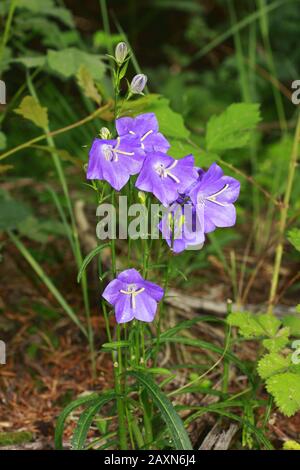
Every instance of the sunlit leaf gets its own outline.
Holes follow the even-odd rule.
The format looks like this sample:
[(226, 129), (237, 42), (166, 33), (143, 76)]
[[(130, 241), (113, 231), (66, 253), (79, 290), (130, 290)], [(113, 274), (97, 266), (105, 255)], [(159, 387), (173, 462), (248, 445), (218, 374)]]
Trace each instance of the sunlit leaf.
[(14, 112), (31, 121), (35, 124), (35, 125), (44, 129), (48, 126), (48, 113), (47, 108), (43, 107), (38, 103), (34, 97), (30, 96), (25, 96), (21, 102), (19, 108), (15, 109)]

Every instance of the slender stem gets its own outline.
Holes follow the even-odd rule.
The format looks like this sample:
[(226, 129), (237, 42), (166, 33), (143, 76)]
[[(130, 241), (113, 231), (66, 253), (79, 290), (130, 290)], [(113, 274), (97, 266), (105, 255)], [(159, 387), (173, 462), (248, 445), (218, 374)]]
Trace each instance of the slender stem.
[[(266, 52), (266, 57), (269, 71), (272, 76), (276, 77), (276, 69), (271, 45), (270, 41), (269, 30), (268, 19), (265, 0), (257, 0), (258, 9), (260, 14), (260, 23), (261, 31)], [(282, 98), (280, 93), (277, 88), (272, 84), (273, 95), (281, 128), (283, 132), (287, 132), (287, 123)]]
[(54, 297), (64, 310), (78, 327), (86, 337), (88, 336), (87, 332), (85, 328), (82, 324), (73, 310), (70, 305), (66, 302), (64, 298), (41, 267), (36, 261), (21, 240), (10, 231), (8, 231), (8, 235), (23, 256), (30, 265), (35, 272), (46, 286)]
[[(61, 162), (61, 161), (56, 151), (52, 152), (53, 163), (56, 169), (66, 202), (71, 223), (72, 233), (74, 244), (74, 254), (77, 266), (78, 270), (79, 269), (83, 261), (77, 228), (71, 200), (67, 183)], [(93, 331), (91, 321), (89, 300), (88, 293), (87, 276), (84, 270), (81, 280), (81, 285), (83, 296), (87, 323), (88, 337), (91, 359), (93, 373), (95, 376), (96, 369), (94, 344)], [(44, 129), (48, 145), (54, 149), (56, 149), (56, 145), (53, 136), (49, 135), (50, 131), (48, 125)], [(27, 78), (28, 87), (33, 97), (34, 97), (38, 103), (39, 101), (36, 91), (28, 73)]]
[(8, 16), (7, 21), (6, 19), (5, 27), (0, 46), (0, 63), (2, 63), (3, 55), (5, 47), (9, 38), (9, 35), (11, 27), (13, 17), (15, 9), (17, 5), (17, 4), (16, 0), (11, 0), (10, 5)]
[(275, 257), (272, 280), (271, 285), (269, 298), (269, 302), (268, 313), (273, 314), (273, 307), (276, 295), (283, 252), (283, 242), (284, 234), (286, 226), (289, 205), (292, 189), (297, 161), (299, 150), (300, 128), (300, 113), (298, 110), (298, 117), (294, 140), (289, 166), (286, 189), (285, 191), (283, 208), (281, 210), (280, 214), (279, 227), (278, 231), (279, 239), (275, 253)]
[(86, 117), (82, 119), (64, 127), (41, 135), (27, 141), (15, 147), (0, 155), (0, 160), (2, 160), (13, 154), (30, 146), (40, 141), (45, 139), (50, 136), (54, 137), (55, 136), (64, 133), (81, 126), (93, 120), (98, 117), (104, 116), (108, 121), (108, 114), (112, 106), (112, 101), (110, 101), (102, 107), (97, 109), (93, 113)]

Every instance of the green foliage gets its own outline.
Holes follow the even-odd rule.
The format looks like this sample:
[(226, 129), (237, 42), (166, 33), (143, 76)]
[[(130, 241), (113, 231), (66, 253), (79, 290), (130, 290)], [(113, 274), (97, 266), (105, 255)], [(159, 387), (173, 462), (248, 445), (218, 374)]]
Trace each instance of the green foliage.
[(11, 230), (17, 227), (27, 219), (30, 214), (29, 208), (22, 203), (10, 199), (6, 200), (0, 200), (0, 230)]
[(259, 375), (265, 382), (266, 389), (274, 398), (275, 402), (282, 413), (290, 417), (300, 409), (300, 369), (299, 365), (293, 363), (291, 354), (286, 355), (283, 351), (290, 341), (289, 335), (298, 331), (299, 323), (299, 318), (291, 319), (291, 316), (284, 324), (272, 315), (258, 315), (247, 312), (236, 312), (229, 315), (227, 320), (230, 325), (238, 327), (241, 335), (248, 339), (254, 339), (262, 341), (263, 346), (270, 352), (264, 354), (258, 362), (257, 367), (257, 371)]
[(207, 124), (206, 137), (206, 147), (209, 152), (221, 152), (226, 150), (240, 148), (250, 143), (251, 131), (253, 131), (260, 120), (259, 105), (257, 104), (236, 103), (231, 105), (219, 116), (212, 116)]
[(19, 108), (15, 109), (15, 113), (16, 113), (29, 120), (33, 122), (37, 126), (43, 129), (47, 128), (48, 124), (48, 113), (47, 108), (43, 107), (38, 103), (34, 97), (30, 96), (25, 96), (22, 100), (19, 106)]
[(297, 251), (300, 251), (300, 229), (294, 228), (295, 229), (291, 229), (288, 233), (288, 239)]
[(186, 431), (180, 417), (179, 417), (171, 403), (166, 396), (155, 383), (149, 375), (145, 373), (133, 371), (128, 374), (132, 376), (146, 388), (162, 415), (172, 439), (172, 442), (176, 450), (191, 450), (192, 446)]
[(281, 322), (276, 317), (267, 314), (255, 315), (249, 312), (234, 312), (228, 316), (228, 323), (232, 326), (238, 327), (241, 335), (247, 338), (265, 338), (261, 340), (263, 344), (269, 351), (275, 352), (283, 348), (289, 341), (289, 328), (281, 328)]
[(70, 47), (59, 51), (49, 50), (47, 54), (47, 62), (50, 68), (66, 79), (76, 75), (79, 71), (80, 67), (84, 66), (94, 80), (102, 80), (105, 71), (105, 67), (99, 56), (82, 51), (74, 47)]

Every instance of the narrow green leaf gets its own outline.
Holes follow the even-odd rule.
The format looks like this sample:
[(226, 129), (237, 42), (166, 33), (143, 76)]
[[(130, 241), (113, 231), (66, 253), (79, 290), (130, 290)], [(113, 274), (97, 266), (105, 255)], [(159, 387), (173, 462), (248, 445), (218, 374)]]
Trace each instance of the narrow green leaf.
[(75, 409), (79, 407), (84, 405), (93, 403), (99, 398), (98, 394), (93, 393), (87, 396), (81, 397), (73, 401), (65, 407), (59, 416), (56, 424), (55, 433), (55, 449), (59, 450), (63, 449), (63, 437), (64, 425), (67, 418)]
[(77, 450), (83, 450), (84, 446), (88, 432), (96, 414), (98, 413), (102, 406), (111, 400), (115, 398), (115, 393), (111, 393), (102, 396), (98, 398), (95, 402), (90, 403), (86, 410), (82, 413), (80, 417), (72, 438), (72, 447)]
[(172, 404), (158, 386), (153, 380), (150, 375), (141, 372), (131, 371), (127, 374), (133, 377), (147, 389), (154, 402), (159, 409), (170, 433), (174, 445), (176, 450), (191, 450), (193, 449), (187, 433), (180, 417), (176, 412)]
[(85, 270), (87, 266), (94, 257), (101, 252), (102, 249), (108, 246), (110, 246), (110, 243), (106, 243), (98, 246), (94, 249), (87, 255), (83, 261), (78, 273), (77, 280), (78, 284), (80, 282), (82, 275)]

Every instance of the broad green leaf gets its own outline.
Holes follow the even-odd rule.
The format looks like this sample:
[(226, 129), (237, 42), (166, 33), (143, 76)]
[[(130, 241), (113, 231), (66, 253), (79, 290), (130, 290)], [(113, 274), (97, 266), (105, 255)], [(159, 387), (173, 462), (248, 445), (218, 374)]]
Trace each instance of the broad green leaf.
[(6, 147), (7, 142), (6, 137), (6, 136), (1, 130), (0, 132), (0, 150), (4, 150)]
[(90, 403), (85, 411), (81, 415), (78, 421), (78, 423), (74, 432), (72, 440), (72, 447), (77, 450), (83, 450), (84, 446), (86, 440), (87, 434), (94, 419), (96, 414), (99, 412), (103, 405), (115, 398), (115, 393), (109, 393), (100, 397), (94, 402)]
[(171, 109), (168, 99), (164, 98), (159, 95), (151, 94), (138, 99), (126, 102), (122, 109), (122, 116), (135, 116), (141, 113), (154, 112), (159, 122), (159, 130), (168, 138), (179, 139), (184, 141), (184, 146), (191, 133), (189, 131), (185, 126), (182, 116)]
[(24, 222), (26, 218), (30, 215), (30, 211), (28, 207), (21, 203), (14, 200), (0, 200), (0, 230), (8, 230), (15, 229), (20, 224)]
[(187, 433), (180, 417), (175, 410), (172, 404), (154, 381), (150, 375), (141, 372), (133, 371), (129, 371), (128, 375), (132, 376), (146, 388), (153, 401), (160, 411), (165, 422), (173, 442), (173, 444), (176, 450), (191, 450), (193, 449)]
[(66, 406), (59, 416), (56, 425), (54, 442), (55, 440), (55, 449), (59, 450), (63, 449), (63, 437), (64, 425), (66, 420), (71, 413), (77, 408), (84, 405), (95, 403), (98, 398), (99, 400), (99, 395), (93, 392), (92, 394), (85, 396), (79, 398), (71, 402), (70, 404)]
[(47, 59), (49, 67), (65, 78), (69, 78), (77, 74), (81, 66), (84, 66), (89, 72), (94, 80), (101, 80), (104, 74), (105, 67), (98, 55), (90, 54), (74, 47), (70, 47), (59, 51), (48, 50)]
[(44, 66), (46, 61), (46, 57), (44, 56), (33, 56), (31, 57), (20, 57), (13, 60), (12, 62), (15, 62), (23, 64), (26, 68), (33, 68), (40, 67)]
[(286, 315), (288, 316), (284, 316), (282, 320), (283, 324), (290, 329), (290, 335), (293, 336), (300, 336), (300, 317), (295, 315)]
[(87, 266), (94, 257), (101, 252), (103, 248), (110, 246), (109, 242), (98, 246), (87, 255), (83, 261), (78, 273), (77, 280), (79, 282), (80, 282), (82, 275), (85, 270)]
[(271, 352), (275, 352), (279, 351), (285, 347), (289, 342), (290, 328), (286, 327), (278, 330), (278, 331), (272, 338), (264, 339), (263, 342), (263, 346)]
[(123, 41), (123, 35), (119, 34), (108, 34), (103, 31), (98, 31), (94, 34), (93, 39), (93, 43), (95, 47), (100, 47), (107, 50), (110, 46), (115, 46), (121, 41)]
[(300, 375), (295, 373), (287, 372), (286, 373), (278, 374), (271, 377), (267, 379), (266, 384), (267, 391), (274, 396), (275, 401), (280, 410), (284, 414), (289, 417), (293, 415), (300, 410)]
[(77, 80), (79, 85), (82, 89), (85, 95), (86, 96), (94, 101), (99, 105), (101, 104), (101, 97), (96, 87), (92, 76), (90, 72), (86, 67), (87, 66), (82, 65), (79, 69), (78, 73), (77, 74)]
[(249, 143), (251, 135), (251, 132), (256, 126), (260, 120), (259, 106), (258, 104), (236, 103), (231, 105), (220, 115), (211, 117), (207, 125), (206, 136), (206, 147), (209, 152), (216, 152), (243, 147)]
[(294, 228), (295, 229), (291, 229), (288, 233), (288, 239), (297, 251), (300, 251), (300, 229)]
[(275, 317), (267, 314), (259, 315), (254, 314), (249, 312), (234, 312), (229, 315), (227, 319), (228, 323), (233, 326), (239, 327), (241, 335), (245, 337), (253, 337), (266, 336), (271, 337), (276, 334), (280, 325), (280, 321)]
[(31, 121), (36, 125), (44, 129), (48, 126), (48, 113), (47, 108), (42, 107), (36, 100), (36, 99), (31, 96), (25, 96), (21, 102), (19, 107), (13, 111), (18, 114), (27, 119)]
[(280, 354), (274, 352), (274, 353), (267, 354), (259, 361), (257, 369), (259, 374), (262, 379), (266, 379), (270, 377), (275, 374), (282, 373), (280, 372), (285, 372), (287, 368), (291, 366), (291, 358), (287, 356), (286, 357)]

